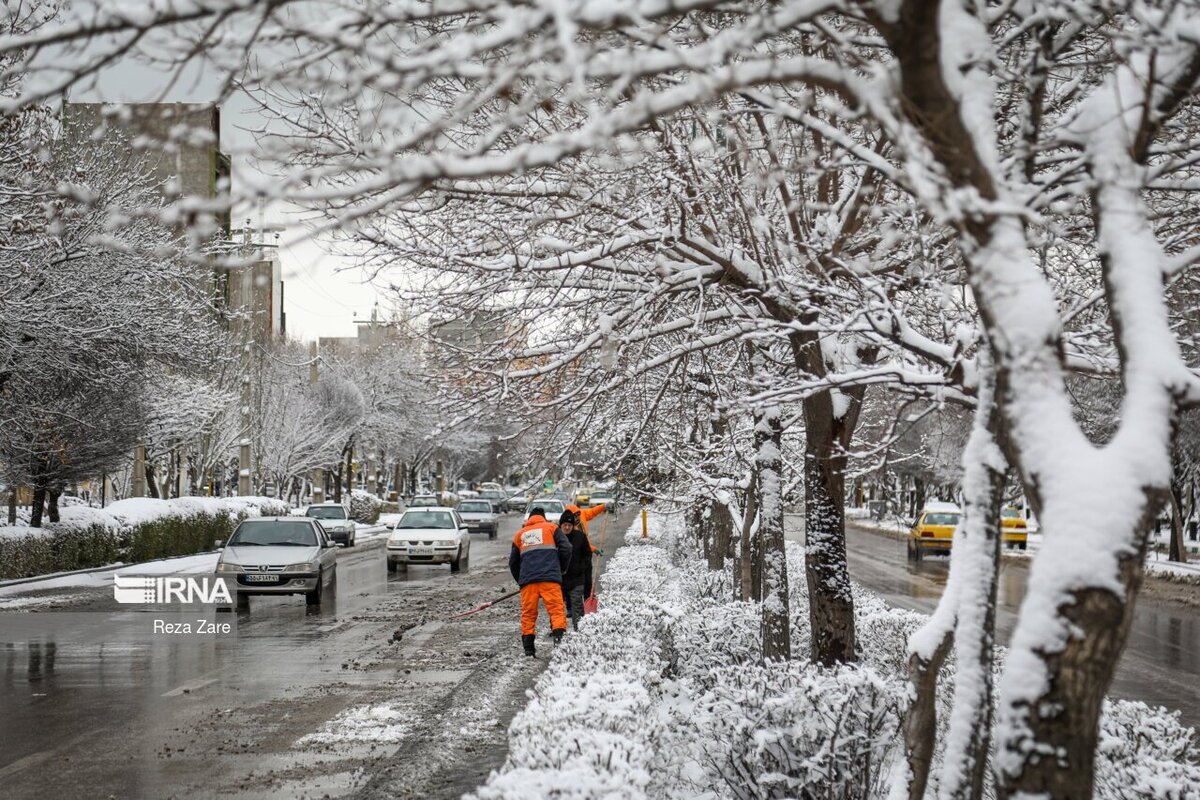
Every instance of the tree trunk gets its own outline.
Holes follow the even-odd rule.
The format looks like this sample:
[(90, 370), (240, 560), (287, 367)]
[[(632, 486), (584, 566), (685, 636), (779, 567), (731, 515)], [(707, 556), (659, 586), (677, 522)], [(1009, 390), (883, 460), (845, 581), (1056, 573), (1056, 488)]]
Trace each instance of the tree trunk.
[(1182, 484), (1173, 480), (1170, 494), (1171, 498), (1171, 519), (1168, 555), (1168, 561), (1183, 562), (1187, 561), (1186, 547), (1184, 539), (1186, 520), (1186, 516), (1183, 509), (1182, 494)]
[(61, 488), (47, 489), (47, 511), (48, 521), (52, 523), (56, 523), (60, 521), (59, 507), (58, 502), (62, 492)]
[[(861, 411), (865, 386), (843, 391), (827, 390), (814, 393), (803, 400), (806, 439), (804, 465), (806, 566), (811, 634), (811, 659), (825, 667), (857, 660), (853, 595), (847, 566), (844, 522), (846, 453)], [(804, 335), (792, 338), (795, 363), (803, 373), (817, 377), (829, 373), (818, 337)], [(863, 353), (864, 362), (873, 359), (873, 353)]]
[(43, 511), (47, 493), (45, 488), (40, 486), (35, 486), (33, 492), (33, 497), (31, 511), (30, 526), (34, 528), (40, 528), (42, 525)]
[(342, 501), (342, 463), (339, 461), (333, 473), (334, 480), (333, 483), (333, 496), (334, 502), (341, 503)]
[(844, 469), (831, 462), (845, 459), (831, 457), (823, 437), (809, 428), (805, 454), (806, 572), (810, 601), (811, 655), (813, 662), (826, 666), (855, 661), (856, 648), (853, 598), (846, 559), (843, 507)]
[(346, 491), (347, 497), (351, 496), (354, 490), (354, 481), (353, 462), (354, 450), (353, 439), (346, 447), (345, 458), (345, 469)]
[(756, 449), (755, 456), (756, 492), (759, 498), (758, 553), (761, 606), (762, 659), (764, 662), (790, 660), (790, 622), (787, 563), (785, 547), (782, 472), (782, 426), (779, 407), (772, 407), (756, 415), (755, 434)]
[(151, 461), (147, 459), (144, 466), (145, 479), (148, 495), (153, 498), (160, 498), (159, 488), (155, 478), (154, 470)]
[(977, 361), (981, 384), (974, 424), (963, 455), (964, 473), (964, 514), (954, 542), (951, 569), (958, 573), (953, 597), (955, 621), (955, 681), (952, 713), (947, 732), (938, 797), (946, 800), (982, 800), (991, 739), (993, 700), (994, 625), (1000, 548), (1000, 512), (1008, 467), (997, 441), (1003, 424), (994, 396), (994, 380), (987, 348), (981, 348)]
[(937, 718), (936, 693), (939, 673), (952, 645), (952, 629), (947, 626), (941, 632), (941, 637), (928, 656), (915, 652), (911, 653), (908, 660), (908, 676), (912, 689), (912, 700), (905, 713), (903, 728), (909, 772), (908, 777), (908, 800), (924, 800), (928, 779), (936, 744)]
[(757, 494), (752, 488), (745, 491), (745, 503), (741, 522), (738, 533), (738, 540), (734, 555), (734, 577), (735, 599), (740, 600), (754, 599), (751, 563), (751, 544), (757, 510)]
[(714, 570), (723, 570), (727, 559), (730, 555), (730, 547), (733, 540), (731, 532), (735, 526), (727, 504), (723, 502), (713, 502), (710, 523), (712, 542), (708, 555), (708, 568)]
[(18, 487), (14, 485), (9, 486), (8, 503), (8, 525), (15, 525), (17, 520), (17, 499)]
[[(1061, 651), (1037, 653), (1050, 680), (1032, 707), (1015, 708), (1028, 731), (1020, 740), (1052, 749), (1057, 758), (1032, 758), (1022, 755), (1016, 770), (1000, 772), (997, 789), (998, 799), (1043, 795), (1064, 800), (1092, 800), (1100, 711), (1131, 623), (1134, 598), (1143, 576), (1144, 547), (1119, 560), (1119, 579), (1124, 591), (1119, 595), (1110, 590), (1092, 587), (1071, 591), (1059, 610), (1075, 632), (1065, 643)], [(1154, 513), (1147, 513), (1136, 529), (1136, 540), (1144, 542), (1153, 523)], [(1167, 498), (1159, 497), (1147, 503), (1147, 512), (1156, 512)], [(1016, 723), (1011, 718), (1004, 721), (1007, 726)]]

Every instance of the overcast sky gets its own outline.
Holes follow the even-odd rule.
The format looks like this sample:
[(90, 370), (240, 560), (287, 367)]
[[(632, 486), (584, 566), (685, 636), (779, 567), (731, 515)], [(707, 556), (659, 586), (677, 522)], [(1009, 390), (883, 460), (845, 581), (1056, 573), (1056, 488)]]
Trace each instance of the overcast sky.
[[(329, 254), (306, 234), (302, 223), (278, 210), (266, 209), (262, 215), (264, 223), (285, 225), (281, 238), (280, 257), (285, 284), (284, 299), (288, 333), (294, 338), (309, 340), (322, 336), (355, 336), (354, 316), (369, 318), (373, 306), (379, 299), (375, 289), (362, 281), (361, 273), (349, 262)], [(105, 71), (95, 85), (72, 92), (70, 99), (81, 102), (145, 102), (158, 99), (165, 81), (154, 69), (128, 60)], [(251, 163), (254, 140), (245, 129), (260, 126), (263, 120), (252, 113), (250, 103), (243, 97), (236, 97), (222, 106), (221, 148), (233, 157), (234, 188), (236, 193), (239, 183), (258, 174)], [(168, 102), (211, 102), (216, 92), (202, 78), (182, 82), (161, 100)], [(241, 228), (248, 215), (258, 227), (260, 212), (256, 209), (232, 215), (233, 228)]]

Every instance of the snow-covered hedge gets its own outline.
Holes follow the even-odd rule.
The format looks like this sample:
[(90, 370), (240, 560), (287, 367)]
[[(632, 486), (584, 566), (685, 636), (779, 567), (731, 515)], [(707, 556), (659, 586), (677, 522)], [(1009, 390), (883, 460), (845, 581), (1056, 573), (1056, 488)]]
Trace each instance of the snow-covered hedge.
[(75, 504), (62, 507), (60, 521), (41, 528), (21, 526), (0, 526), (0, 579), (11, 579), (106, 565), (117, 562), (135, 563), (169, 556), (184, 555), (211, 550), (214, 539), (227, 539), (239, 520), (249, 516), (286, 515), (290, 509), (285, 503), (270, 498), (256, 497), (215, 498), (188, 497), (169, 500), (134, 498), (115, 502), (103, 510)]
[(374, 495), (364, 491), (354, 490), (350, 495), (349, 515), (354, 521), (369, 524), (374, 524), (378, 521), (382, 508), (382, 501)]
[[(655, 519), (655, 537), (644, 543), (635, 525), (601, 580), (600, 607), (556, 652), (509, 731), (509, 761), (473, 795), (480, 800), (531, 798), (883, 798), (903, 759), (901, 720), (907, 694), (904, 666), (907, 638), (925, 619), (918, 613), (890, 607), (879, 598), (858, 588), (855, 603), (862, 663), (833, 670), (809, 664), (803, 550), (789, 543), (794, 660), (785, 664), (760, 665), (760, 616), (755, 603), (732, 602), (730, 575), (711, 572), (689, 552), (677, 517)], [(1194, 734), (1172, 713), (1128, 700), (1107, 703), (1097, 764), (1096, 798), (1200, 798), (1200, 768)], [(944, 671), (938, 717), (945, 723), (954, 672)]]

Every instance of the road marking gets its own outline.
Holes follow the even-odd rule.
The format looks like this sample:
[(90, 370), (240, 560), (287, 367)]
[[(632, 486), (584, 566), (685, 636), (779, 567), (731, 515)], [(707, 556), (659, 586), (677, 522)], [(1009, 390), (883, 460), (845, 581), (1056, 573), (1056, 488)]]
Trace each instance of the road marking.
[(91, 738), (94, 734), (90, 733), (76, 737), (56, 748), (38, 752), (22, 758), (0, 769), (0, 779), (6, 778), (30, 767), (36, 766), (50, 759), (60, 752), (71, 749), (78, 743), (85, 739)]
[(218, 681), (217, 677), (206, 679), (198, 679), (181, 685), (173, 689), (162, 694), (161, 697), (174, 697), (197, 690)]

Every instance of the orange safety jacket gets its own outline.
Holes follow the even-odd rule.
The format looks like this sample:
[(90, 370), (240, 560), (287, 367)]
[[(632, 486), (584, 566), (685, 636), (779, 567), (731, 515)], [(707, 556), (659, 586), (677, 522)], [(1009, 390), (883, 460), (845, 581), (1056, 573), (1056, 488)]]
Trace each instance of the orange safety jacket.
[(601, 503), (600, 505), (592, 506), (586, 509), (582, 509), (575, 505), (565, 506), (565, 509), (577, 515), (586, 534), (588, 530), (587, 522), (605, 511), (606, 505)]
[(570, 561), (572, 553), (572, 546), (558, 526), (539, 515), (529, 517), (524, 527), (515, 534), (510, 552), (509, 564), (511, 574), (522, 588), (531, 583), (544, 582), (561, 583)]

